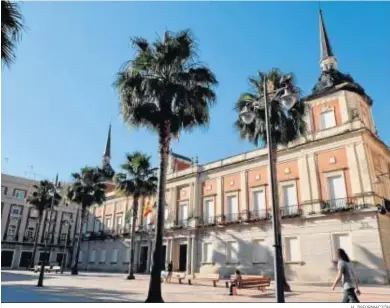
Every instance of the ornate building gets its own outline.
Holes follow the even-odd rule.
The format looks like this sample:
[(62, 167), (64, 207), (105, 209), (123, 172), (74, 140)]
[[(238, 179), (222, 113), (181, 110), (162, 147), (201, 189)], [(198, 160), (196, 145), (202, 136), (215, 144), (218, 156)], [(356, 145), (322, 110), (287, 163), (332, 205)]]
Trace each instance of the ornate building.
[[(346, 250), (353, 261), (360, 281), (372, 283), (389, 283), (390, 259), (390, 209), (388, 203), (390, 196), (390, 151), (377, 134), (371, 110), (373, 102), (361, 86), (354, 81), (352, 77), (339, 71), (320, 11), (320, 24), (321, 74), (310, 95), (304, 98), (309, 111), (306, 116), (308, 134), (285, 147), (279, 146), (276, 167), (282, 225), (283, 249), (286, 275), (289, 280), (320, 282), (330, 282), (334, 277), (336, 269), (336, 250), (340, 247)], [(201, 165), (187, 158), (171, 152), (166, 195), (164, 249), (165, 261), (172, 261), (174, 270), (190, 273), (201, 272), (218, 272), (223, 276), (231, 275), (237, 267), (245, 274), (263, 274), (273, 276), (273, 239), (270, 215), (267, 168), (267, 149), (253, 151)], [(84, 239), (80, 261), (81, 269), (95, 271), (127, 271), (129, 259), (129, 240), (131, 200), (120, 199), (111, 191), (105, 204), (93, 208), (84, 227)], [(138, 272), (149, 272), (154, 237), (153, 226), (153, 213), (144, 218), (139, 210), (135, 250), (135, 265)], [(142, 206), (151, 200), (143, 200)]]

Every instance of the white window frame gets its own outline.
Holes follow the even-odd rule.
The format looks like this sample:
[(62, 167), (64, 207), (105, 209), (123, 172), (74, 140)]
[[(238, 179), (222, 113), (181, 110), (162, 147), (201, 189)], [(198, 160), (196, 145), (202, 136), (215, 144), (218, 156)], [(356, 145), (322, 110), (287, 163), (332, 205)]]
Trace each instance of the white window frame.
[(266, 193), (267, 193), (265, 184), (251, 189), (250, 191), (251, 197), (251, 210), (255, 211), (255, 193), (262, 192), (264, 193), (264, 204), (265, 206), (264, 211), (266, 211), (267, 207), (267, 197)]
[(120, 232), (120, 231), (123, 226), (123, 214), (121, 214), (117, 216), (116, 219), (116, 231), (119, 232)]
[(21, 215), (22, 207), (18, 205), (14, 204), (11, 205), (10, 216), (13, 217), (20, 217)]
[[(233, 264), (238, 264), (239, 262), (239, 242), (237, 241), (227, 241), (226, 244), (226, 263)], [(237, 244), (236, 258), (237, 258), (236, 260), (232, 259), (232, 248), (233, 247), (229, 246), (233, 244)]]
[[(260, 260), (256, 259), (255, 254), (255, 249), (252, 249), (252, 263), (255, 264), (263, 264), (268, 263), (268, 259), (266, 260)], [(265, 245), (266, 242), (264, 238), (257, 238), (252, 240), (252, 247), (255, 247), (256, 243), (257, 243), (261, 242), (261, 246), (265, 246), (264, 247), (265, 250), (267, 245)]]
[[(348, 255), (351, 261), (355, 260), (354, 259), (352, 235), (350, 232), (335, 232), (331, 233), (331, 240), (332, 256), (332, 260), (333, 262), (337, 262), (338, 258), (337, 253), (337, 249), (340, 248), (344, 249)], [(343, 247), (336, 247), (336, 243), (335, 241), (337, 236), (344, 236), (342, 235), (346, 235), (349, 237), (351, 248), (350, 246), (350, 251), (348, 251)]]
[[(180, 202), (179, 203), (179, 220), (183, 223), (187, 222), (188, 218), (189, 218), (188, 213), (189, 215), (189, 202), (187, 201), (182, 201)], [(186, 216), (187, 217), (183, 217), (183, 212), (182, 207), (185, 205), (187, 209)]]
[(164, 221), (168, 221), (169, 219), (169, 208), (170, 207), (166, 206), (164, 208)]
[[(211, 223), (210, 219), (213, 218), (215, 218), (216, 214), (216, 199), (213, 195), (213, 197), (208, 196), (203, 198), (203, 214), (204, 212), (203, 218), (207, 223)], [(208, 202), (212, 202), (214, 208), (213, 215), (212, 217), (208, 217), (208, 213), (207, 212), (207, 217), (205, 216), (206, 214), (206, 203)]]
[(60, 235), (60, 241), (65, 241), (67, 236), (67, 233), (66, 232), (62, 232)]
[[(203, 243), (202, 244), (202, 263), (207, 264), (215, 263), (214, 262), (214, 250), (213, 243), (211, 242), (205, 242)], [(206, 257), (205, 253), (206, 249), (205, 248), (206, 246), (211, 247), (211, 256), (207, 255), (207, 260)], [(210, 253), (209, 251), (206, 252)]]
[(83, 257), (83, 252), (81, 249), (79, 253), (78, 263), (82, 263)]
[[(35, 232), (35, 228), (31, 227), (27, 227), (29, 228), (26, 228), (25, 235), (25, 237), (30, 238), (34, 238)], [(32, 233), (31, 234), (31, 235), (28, 234)]]
[(111, 215), (109, 216), (104, 218), (104, 229), (107, 230), (111, 230), (112, 226), (112, 217)]
[[(283, 240), (283, 245), (284, 257), (285, 263), (301, 263), (302, 261), (302, 254), (300, 237), (298, 236), (285, 236)], [(298, 243), (298, 250), (299, 256), (297, 256), (297, 260), (288, 260), (287, 255), (287, 241), (291, 239), (296, 239)]]
[[(323, 110), (320, 113), (320, 122), (321, 130), (324, 130), (332, 128), (337, 126), (336, 116), (335, 114), (335, 110), (334, 108), (331, 108)], [(324, 126), (323, 116), (328, 113), (332, 113), (334, 122), (334, 124), (333, 126), (325, 127)]]
[[(228, 222), (230, 217), (230, 221), (234, 221), (234, 215), (237, 215), (237, 219), (240, 214), (240, 203), (239, 194), (237, 191), (233, 192), (226, 193), (226, 211), (225, 215)], [(237, 213), (230, 213), (229, 202), (229, 198), (233, 198), (231, 197), (236, 198), (237, 206)]]
[(286, 215), (292, 214), (299, 209), (299, 201), (298, 196), (297, 181), (295, 180), (289, 180), (287, 181), (280, 182), (279, 191), (282, 198), (279, 197), (279, 199), (282, 199), (282, 208), (285, 209), (286, 209), (284, 197), (284, 191), (285, 187), (292, 186), (294, 186), (295, 190), (296, 203), (298, 204), (288, 206), (284, 213)]
[[(17, 226), (15, 225), (8, 225), (7, 232), (7, 237), (11, 236), (15, 236), (17, 234), (16, 229), (17, 231)], [(9, 231), (13, 230), (12, 231), (12, 232)]]
[(114, 248), (111, 253), (111, 264), (116, 264), (118, 261), (118, 249), (116, 248)]
[(6, 195), (7, 189), (7, 187), (5, 186), (1, 186), (2, 195)]
[(124, 263), (128, 264), (130, 261), (130, 253), (131, 247), (126, 247), (125, 245), (124, 253), (125, 255), (123, 259), (123, 263)]
[(93, 231), (96, 232), (100, 232), (101, 230), (101, 222), (99, 218), (96, 218), (94, 222), (94, 227)]
[(324, 172), (323, 175), (324, 175), (326, 192), (327, 200), (331, 200), (330, 198), (330, 194), (329, 190), (328, 181), (329, 178), (336, 177), (340, 176), (344, 182), (345, 189), (345, 193), (346, 199), (348, 196), (347, 185), (345, 177), (344, 172), (343, 170), (338, 170), (336, 171)]
[(99, 259), (99, 264), (105, 264), (106, 262), (106, 251), (107, 250), (104, 249), (100, 250)]
[[(14, 197), (19, 200), (21, 200), (25, 199), (26, 195), (26, 191), (25, 190), (15, 189), (14, 192)], [(24, 195), (21, 197), (17, 196), (20, 194), (18, 193), (22, 193)]]
[(96, 261), (96, 251), (97, 250), (93, 249), (90, 254), (89, 259), (89, 263), (94, 264)]

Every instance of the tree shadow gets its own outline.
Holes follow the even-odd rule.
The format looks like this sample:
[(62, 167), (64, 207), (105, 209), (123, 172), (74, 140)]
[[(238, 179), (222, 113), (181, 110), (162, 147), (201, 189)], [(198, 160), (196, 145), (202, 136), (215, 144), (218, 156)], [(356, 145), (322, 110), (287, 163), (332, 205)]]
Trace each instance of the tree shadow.
[[(14, 272), (16, 271), (10, 272), (6, 271), (2, 271), (1, 276), (1, 280), (2, 282), (6, 282), (13, 281), (13, 282), (18, 281), (28, 281), (37, 280), (38, 282), (38, 278), (39, 274), (38, 273), (33, 275), (25, 274), (21, 272)], [(45, 274), (44, 280), (49, 279), (51, 279), (50, 274)]]

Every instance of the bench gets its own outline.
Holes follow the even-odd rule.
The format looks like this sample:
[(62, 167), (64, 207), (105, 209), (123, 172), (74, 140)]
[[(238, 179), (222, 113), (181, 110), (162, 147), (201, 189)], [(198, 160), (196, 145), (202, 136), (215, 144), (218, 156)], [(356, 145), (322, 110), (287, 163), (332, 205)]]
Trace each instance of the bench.
[(61, 271), (61, 267), (59, 266), (45, 266), (45, 271), (48, 273), (52, 272), (59, 273)]
[(192, 278), (188, 278), (188, 284), (191, 285), (192, 285), (192, 281), (196, 280), (196, 281), (200, 280), (211, 281), (213, 282), (213, 286), (215, 287), (217, 286), (216, 284), (220, 279), (220, 275), (218, 274), (202, 274), (196, 273), (198, 274), (194, 274)]
[[(184, 272), (172, 272), (172, 278), (170, 279), (176, 279), (174, 278), (178, 279), (179, 284), (183, 283), (182, 282), (182, 280), (184, 280), (186, 276), (186, 273)], [(166, 278), (168, 274), (168, 272), (164, 272), (166, 271), (162, 272), (161, 273), (161, 282), (163, 282), (164, 278)]]
[[(242, 289), (257, 288), (263, 292), (265, 291), (266, 287), (270, 287), (271, 280), (270, 278), (266, 276), (254, 275), (242, 275), (242, 280), (239, 288)], [(236, 276), (232, 274), (230, 281), (230, 282), (234, 281)], [(226, 286), (228, 289), (229, 285), (229, 281), (226, 282)]]

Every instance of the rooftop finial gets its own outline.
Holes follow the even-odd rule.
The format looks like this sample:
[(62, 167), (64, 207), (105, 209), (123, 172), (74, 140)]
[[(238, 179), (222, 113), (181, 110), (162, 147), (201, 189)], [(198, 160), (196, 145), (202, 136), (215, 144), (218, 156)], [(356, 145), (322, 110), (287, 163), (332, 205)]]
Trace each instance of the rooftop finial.
[(106, 158), (110, 159), (111, 157), (111, 125), (110, 123), (109, 127), (107, 139), (106, 144), (105, 150), (103, 156), (105, 158)]
[(325, 25), (321, 8), (319, 11), (319, 15), (320, 37), (320, 62), (321, 68), (324, 72), (325, 71), (332, 69), (337, 69), (337, 62), (335, 57), (334, 56), (330, 42), (328, 36), (325, 26)]

